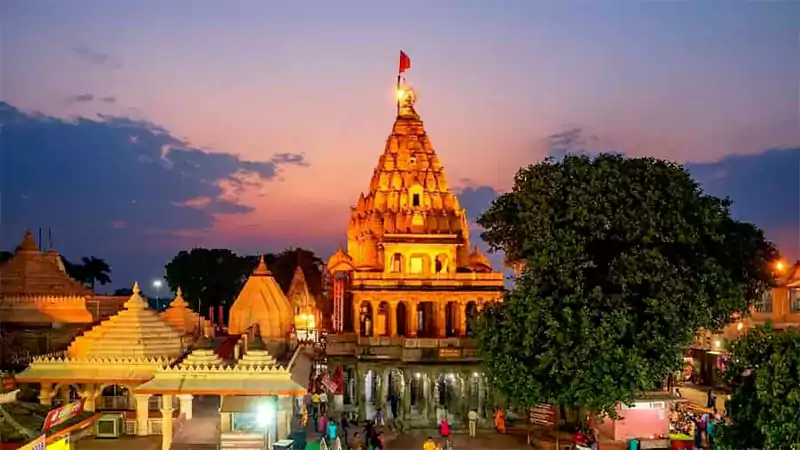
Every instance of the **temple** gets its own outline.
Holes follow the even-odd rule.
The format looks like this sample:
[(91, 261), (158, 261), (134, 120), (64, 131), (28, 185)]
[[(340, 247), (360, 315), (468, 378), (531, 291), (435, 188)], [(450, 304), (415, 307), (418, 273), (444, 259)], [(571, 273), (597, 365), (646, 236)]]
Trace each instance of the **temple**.
[(23, 367), (35, 356), (64, 350), (70, 341), (81, 331), (117, 312), (127, 298), (97, 295), (67, 274), (61, 255), (54, 248), (42, 252), (28, 230), (10, 260), (0, 266), (0, 321), (3, 325), (0, 344), (2, 357), (1, 365), (6, 368)]
[(176, 296), (170, 304), (168, 309), (160, 313), (161, 318), (174, 327), (180, 333), (186, 335), (192, 335), (196, 336), (206, 333), (212, 326), (208, 320), (203, 318), (196, 312), (190, 309), (188, 303), (184, 300), (181, 288), (177, 287)]
[[(82, 401), (84, 411), (102, 412), (96, 427), (98, 435), (108, 429), (108, 423), (120, 423), (121, 432), (112, 435), (126, 434), (140, 436), (161, 435), (162, 449), (167, 450), (172, 447), (174, 431), (181, 422), (193, 419), (193, 399), (197, 396), (221, 396), (219, 445), (253, 445), (246, 448), (264, 448), (290, 434), (292, 415), (297, 412), (295, 398), (305, 394), (312, 366), (310, 358), (301, 347), (282, 354), (270, 353), (255, 325), (236, 338), (233, 356), (224, 359), (214, 350), (214, 342), (208, 337), (193, 339), (192, 334), (197, 332), (196, 314), (187, 307), (179, 290), (169, 310), (161, 314), (149, 309), (136, 284), (133, 292), (121, 311), (73, 340), (64, 353), (37, 358), (23, 371), (16, 375), (16, 382), (38, 388), (38, 397), (42, 405), (61, 404)], [(264, 267), (259, 266), (253, 276), (263, 276)], [(265, 428), (264, 411), (269, 414)]]
[(295, 271), (294, 275), (289, 287), (287, 297), (293, 309), (294, 315), (294, 328), (298, 340), (303, 341), (312, 341), (317, 339), (317, 328), (321, 321), (320, 314), (316, 305), (316, 299), (311, 293), (305, 278), (302, 268), (298, 266)]
[(430, 426), (445, 411), (452, 416), (464, 417), (470, 407), (486, 418), (488, 388), (480, 369), (475, 346), (467, 337), (469, 330), (468, 317), (479, 309), (483, 303), (500, 300), (504, 287), (504, 275), (494, 271), (487, 258), (476, 247), (470, 251), (469, 224), (466, 213), (448, 184), (445, 172), (415, 108), (415, 92), (407, 87), (399, 92), (399, 112), (366, 192), (360, 195), (351, 212), (347, 232), (347, 251), (340, 247), (328, 262), (334, 301), (334, 332), (327, 345), (328, 363), (335, 370), (342, 369), (344, 382), (340, 408), (345, 411), (358, 409), (362, 417), (369, 417), (376, 408), (402, 416), (409, 425)]
[(293, 321), (292, 309), (288, 299), (267, 267), (263, 257), (261, 256), (258, 265), (243, 287), (230, 309), (229, 316), (228, 333), (234, 335), (242, 334), (255, 324), (259, 327), (262, 338), (269, 340), (285, 341), (291, 332)]

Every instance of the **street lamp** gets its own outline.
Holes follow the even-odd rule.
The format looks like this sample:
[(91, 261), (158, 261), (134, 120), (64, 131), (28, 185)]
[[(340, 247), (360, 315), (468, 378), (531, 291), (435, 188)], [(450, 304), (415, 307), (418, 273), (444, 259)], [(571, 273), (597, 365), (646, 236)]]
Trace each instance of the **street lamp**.
[(163, 282), (161, 279), (157, 279), (152, 282), (152, 285), (155, 289), (157, 293), (157, 297), (158, 309), (160, 309), (161, 305), (161, 289), (163, 286)]

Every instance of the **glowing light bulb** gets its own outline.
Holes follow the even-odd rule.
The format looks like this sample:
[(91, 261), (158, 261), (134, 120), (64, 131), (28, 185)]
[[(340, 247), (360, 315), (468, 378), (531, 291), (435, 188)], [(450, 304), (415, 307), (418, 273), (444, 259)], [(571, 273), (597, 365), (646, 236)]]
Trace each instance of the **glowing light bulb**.
[(783, 261), (777, 261), (775, 264), (775, 269), (780, 272), (784, 271), (785, 267), (785, 265)]
[(397, 98), (400, 100), (402, 100), (405, 95), (405, 90), (401, 89), (398, 89), (396, 93)]
[(743, 329), (743, 323), (741, 322), (740, 321), (737, 325), (737, 330), (740, 331)]

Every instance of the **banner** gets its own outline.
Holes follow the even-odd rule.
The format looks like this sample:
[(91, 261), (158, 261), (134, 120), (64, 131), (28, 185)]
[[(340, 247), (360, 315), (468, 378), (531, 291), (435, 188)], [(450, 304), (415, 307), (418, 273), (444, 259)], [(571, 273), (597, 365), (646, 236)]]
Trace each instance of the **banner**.
[(46, 446), (46, 435), (41, 435), (41, 436), (26, 444), (19, 448), (18, 450), (45, 450)]
[(554, 426), (555, 422), (555, 410), (553, 406), (548, 404), (538, 404), (531, 408), (529, 418), (532, 425)]
[(53, 427), (64, 423), (82, 413), (85, 399), (80, 400), (52, 410), (48, 414), (45, 420), (42, 431), (46, 431)]
[(46, 446), (46, 450), (71, 450), (70, 440), (70, 436), (65, 436), (53, 442)]

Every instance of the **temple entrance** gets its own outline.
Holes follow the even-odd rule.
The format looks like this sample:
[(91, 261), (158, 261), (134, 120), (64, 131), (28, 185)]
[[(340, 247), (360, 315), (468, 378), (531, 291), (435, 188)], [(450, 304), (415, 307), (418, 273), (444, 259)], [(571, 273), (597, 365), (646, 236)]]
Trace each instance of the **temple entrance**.
[(384, 301), (380, 303), (377, 314), (375, 324), (375, 336), (389, 336), (390, 332), (390, 312), (388, 303)]
[(448, 302), (445, 308), (445, 337), (454, 337), (459, 335), (459, 331), (457, 329), (459, 325), (458, 310), (458, 304), (455, 302)]
[(399, 302), (396, 307), (395, 320), (396, 320), (397, 334), (399, 336), (407, 336), (406, 319), (407, 315), (406, 307), (404, 302)]
[(101, 392), (97, 410), (135, 410), (135, 400), (127, 387), (121, 385), (113, 384), (104, 387)]
[(435, 325), (434, 302), (420, 302), (417, 307), (417, 335), (420, 337), (435, 337)]
[(360, 336), (373, 336), (373, 331), (374, 327), (373, 322), (373, 311), (370, 302), (365, 301), (360, 304), (360, 315), (359, 313), (360, 321)]
[(403, 393), (404, 382), (402, 372), (396, 369), (391, 369), (387, 375), (387, 396), (388, 394), (387, 403), (387, 416), (393, 419), (400, 414), (400, 405)]
[(80, 396), (77, 388), (74, 385), (62, 384), (57, 386), (53, 393), (52, 404), (55, 407), (59, 407), (79, 400)]
[(425, 396), (425, 380), (422, 378), (420, 373), (416, 373), (409, 383), (410, 395), (410, 414), (417, 415), (423, 414), (424, 410)]
[(343, 380), (344, 384), (343, 395), (343, 404), (348, 405), (356, 404), (356, 372), (355, 368), (351, 367), (346, 367), (343, 371)]
[(486, 417), (487, 399), (488, 393), (485, 378), (482, 374), (476, 372), (473, 373), (468, 381), (469, 387), (465, 397), (467, 404), (467, 408), (476, 410), (481, 417)]
[(365, 404), (364, 406), (366, 417), (371, 419), (375, 414), (380, 403), (380, 385), (381, 381), (379, 376), (375, 370), (368, 370), (365, 375), (364, 380), (364, 386)]
[(469, 337), (472, 335), (474, 326), (474, 320), (477, 314), (477, 307), (476, 302), (472, 301), (467, 303), (465, 311), (467, 318), (467, 327), (466, 333)]
[(442, 418), (446, 414), (449, 420), (453, 422), (461, 416), (462, 396), (462, 383), (460, 377), (452, 373), (440, 375), (437, 380), (436, 389), (437, 396), (436, 399), (437, 406), (436, 410), (437, 422), (438, 424)]

